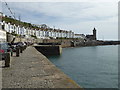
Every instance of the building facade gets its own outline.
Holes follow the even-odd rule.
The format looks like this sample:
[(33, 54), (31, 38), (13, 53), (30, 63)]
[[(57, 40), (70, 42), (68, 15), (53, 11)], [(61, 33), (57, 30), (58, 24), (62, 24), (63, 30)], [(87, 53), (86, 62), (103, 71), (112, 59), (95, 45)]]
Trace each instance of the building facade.
[(50, 39), (51, 37), (55, 39), (58, 38), (74, 38), (74, 32), (70, 31), (61, 30), (57, 29), (49, 29), (51, 28), (42, 29), (40, 28), (36, 30), (37, 29), (33, 29), (28, 27), (27, 28), (19, 26), (20, 25), (17, 25), (5, 22), (6, 21), (0, 21), (0, 25), (4, 31), (8, 32), (9, 33), (13, 33), (18, 35), (19, 36), (24, 36), (26, 38), (30, 38), (32, 36), (36, 36), (37, 38), (46, 39)]
[(89, 40), (97, 40), (96, 35), (96, 29), (94, 27), (93, 31), (93, 35), (86, 35), (86, 38)]

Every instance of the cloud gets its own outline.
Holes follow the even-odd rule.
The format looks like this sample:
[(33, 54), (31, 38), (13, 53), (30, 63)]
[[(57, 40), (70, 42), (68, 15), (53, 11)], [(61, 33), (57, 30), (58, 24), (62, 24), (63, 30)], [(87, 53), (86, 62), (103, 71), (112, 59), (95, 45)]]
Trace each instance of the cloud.
[(87, 3), (89, 2), (85, 3), (86, 2), (79, 3), (73, 2), (75, 3), (67, 2), (61, 3), (63, 2), (57, 3), (53, 2), (47, 3), (42, 2), (36, 3), (29, 3), (31, 2), (27, 3), (23, 2), (24, 3), (10, 3), (10, 4), (12, 8), (16, 8), (20, 11), (26, 12), (29, 13), (30, 11), (32, 15), (32, 13), (36, 14), (34, 13), (42, 14), (46, 16), (56, 17), (63, 18), (78, 18), (76, 19), (81, 18), (79, 19), (84, 18), (95, 18), (108, 17), (112, 16), (117, 15), (117, 9), (116, 11), (117, 4), (107, 3)]
[(118, 2), (120, 0), (5, 0), (8, 2)]
[[(73, 30), (76, 33), (86, 33), (84, 34), (91, 33), (91, 32), (94, 27), (97, 27), (99, 31), (98, 30), (100, 36), (99, 37), (100, 39), (102, 35), (105, 36), (106, 39), (110, 39), (115, 38), (117, 39), (117, 32), (118, 27), (117, 25), (118, 19), (117, 21), (118, 9), (118, 3), (116, 2), (79, 2), (41, 2), (21, 2), (17, 3), (19, 2), (12, 3), (14, 2), (10, 2), (9, 5), (14, 12), (16, 12), (16, 16), (18, 17), (20, 13), (22, 21), (25, 21), (37, 24), (43, 24), (43, 23), (47, 24), (52, 27), (55, 26), (58, 28), (69, 30)], [(4, 12), (9, 14), (5, 7), (4, 9)], [(110, 37), (111, 36), (113, 37)]]

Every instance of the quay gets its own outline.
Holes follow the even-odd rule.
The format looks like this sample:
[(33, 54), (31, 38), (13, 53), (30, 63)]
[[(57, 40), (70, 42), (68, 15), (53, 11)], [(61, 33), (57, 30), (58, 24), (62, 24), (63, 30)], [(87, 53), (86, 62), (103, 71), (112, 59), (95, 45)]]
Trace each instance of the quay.
[(62, 53), (62, 49), (61, 45), (34, 45), (35, 48), (44, 55), (46, 56), (53, 55), (60, 55)]
[(43, 55), (34, 48), (35, 47), (30, 46), (19, 56), (21, 57), (14, 57), (16, 56), (11, 57), (11, 64), (9, 68), (2, 68), (2, 86), (3, 90), (5, 88), (79, 88), (79, 90), (83, 90), (77, 83), (72, 80), (65, 74), (53, 64)]

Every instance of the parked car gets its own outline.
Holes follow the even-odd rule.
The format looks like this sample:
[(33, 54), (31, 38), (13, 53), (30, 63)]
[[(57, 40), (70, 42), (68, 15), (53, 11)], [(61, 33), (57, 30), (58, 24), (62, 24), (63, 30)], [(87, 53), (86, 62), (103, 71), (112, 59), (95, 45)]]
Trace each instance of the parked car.
[(4, 60), (5, 58), (5, 53), (10, 52), (10, 45), (9, 47), (8, 43), (0, 43), (0, 60)]
[(17, 45), (21, 47), (23, 47), (27, 45), (23, 42), (18, 42)]
[(12, 43), (11, 46), (13, 52), (16, 52), (16, 46), (19, 44), (17, 43)]
[(27, 46), (26, 43), (22, 42), (18, 42), (16, 43), (12, 43), (11, 46), (13, 52), (16, 52), (16, 48), (17, 46), (20, 47), (26, 47)]

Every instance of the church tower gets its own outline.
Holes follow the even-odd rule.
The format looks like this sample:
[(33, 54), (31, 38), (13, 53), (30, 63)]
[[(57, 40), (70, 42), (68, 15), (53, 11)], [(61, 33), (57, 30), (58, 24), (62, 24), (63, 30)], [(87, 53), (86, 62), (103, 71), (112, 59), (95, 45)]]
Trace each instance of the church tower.
[(93, 31), (93, 35), (95, 41), (96, 39), (96, 29), (94, 27)]

